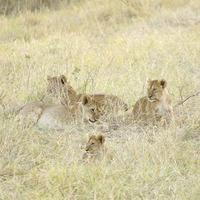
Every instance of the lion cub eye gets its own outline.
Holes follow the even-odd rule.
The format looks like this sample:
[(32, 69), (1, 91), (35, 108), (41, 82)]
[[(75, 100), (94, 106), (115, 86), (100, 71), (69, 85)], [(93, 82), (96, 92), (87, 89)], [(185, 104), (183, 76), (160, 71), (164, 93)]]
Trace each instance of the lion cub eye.
[(153, 91), (156, 91), (156, 88), (154, 88)]
[(95, 144), (93, 143), (91, 143), (91, 146)]
[(94, 112), (94, 109), (91, 109), (92, 112)]

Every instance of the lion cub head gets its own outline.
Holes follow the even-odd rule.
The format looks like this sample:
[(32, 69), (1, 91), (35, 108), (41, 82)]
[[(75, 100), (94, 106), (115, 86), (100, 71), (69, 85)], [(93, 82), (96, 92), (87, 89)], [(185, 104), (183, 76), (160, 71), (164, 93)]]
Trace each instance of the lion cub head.
[(52, 77), (48, 75), (47, 76), (47, 83), (48, 81), (47, 91), (48, 93), (52, 93), (55, 94), (59, 92), (62, 92), (62, 87), (64, 87), (67, 82), (67, 78), (63, 75), (59, 76), (60, 77), (54, 76), (56, 77)]
[(155, 102), (153, 101), (159, 100), (163, 97), (163, 93), (167, 85), (167, 81), (165, 79), (155, 80), (151, 80), (149, 77), (147, 80), (147, 94), (148, 100), (151, 102)]
[(66, 87), (65, 87), (67, 83), (67, 79), (64, 75), (52, 77), (48, 75), (47, 76), (47, 83), (48, 81), (47, 91), (48, 93), (59, 98), (61, 104), (66, 106), (67, 104), (68, 106), (68, 93), (66, 91)]
[(82, 98), (82, 104), (84, 109), (84, 113), (83, 113), (87, 121), (92, 124), (93, 123), (94, 123), (99, 120), (101, 115), (102, 115), (103, 112), (104, 114), (104, 107), (105, 103), (104, 101), (100, 102), (96, 100), (88, 95), (84, 95)]
[(107, 157), (112, 158), (112, 154), (111, 154), (109, 146), (106, 142), (105, 140), (105, 136), (102, 134), (94, 135), (89, 133), (88, 136), (88, 140), (84, 149), (85, 150), (85, 154), (84, 152), (82, 159), (85, 160), (93, 162), (98, 160), (102, 160), (105, 156), (109, 156)]

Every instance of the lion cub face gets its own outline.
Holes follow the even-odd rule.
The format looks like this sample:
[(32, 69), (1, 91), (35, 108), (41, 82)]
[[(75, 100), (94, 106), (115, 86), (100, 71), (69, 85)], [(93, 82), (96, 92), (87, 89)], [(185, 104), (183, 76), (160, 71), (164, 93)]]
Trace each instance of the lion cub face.
[(95, 135), (93, 135), (89, 133), (88, 136), (88, 142), (86, 144), (85, 148), (85, 152), (82, 157), (82, 159), (85, 163), (85, 161), (92, 162), (100, 161), (104, 159), (105, 158), (109, 159), (109, 160), (113, 159), (113, 155), (109, 146), (106, 142), (105, 140), (105, 136), (101, 134)]
[(88, 141), (86, 145), (85, 150), (87, 155), (92, 155), (99, 152), (100, 151), (102, 151), (102, 147), (104, 146), (105, 140), (105, 136), (101, 134), (96, 135), (88, 134)]
[(104, 108), (105, 103), (103, 102), (99, 102), (93, 98), (92, 98), (88, 95), (86, 95), (82, 97), (82, 104), (84, 108), (84, 113), (86, 120), (90, 123), (94, 123), (100, 119), (100, 115), (102, 115)]
[(47, 76), (48, 85), (47, 88), (47, 92), (50, 93), (57, 94), (58, 92), (62, 92), (62, 87), (64, 87), (67, 82), (67, 78), (63, 75), (59, 76), (60, 77), (54, 76), (56, 77), (52, 77), (48, 75)]
[(147, 96), (149, 101), (152, 102), (157, 101), (155, 100), (160, 100), (163, 96), (163, 92), (167, 85), (167, 81), (163, 79), (158, 80), (154, 80), (152, 81), (149, 77), (147, 80), (147, 86), (148, 84), (147, 91)]

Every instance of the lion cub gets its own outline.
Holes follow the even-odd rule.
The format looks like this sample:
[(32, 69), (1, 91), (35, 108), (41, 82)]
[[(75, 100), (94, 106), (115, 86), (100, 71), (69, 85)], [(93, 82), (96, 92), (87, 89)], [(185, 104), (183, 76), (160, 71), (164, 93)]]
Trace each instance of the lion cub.
[[(47, 83), (48, 81), (47, 92), (50, 94), (52, 94), (58, 98), (61, 104), (61, 105), (65, 105), (65, 106), (69, 104), (68, 99), (69, 98), (68, 95), (68, 88), (66, 87), (64, 87), (67, 82), (67, 78), (63, 75), (59, 76), (60, 77), (54, 76), (56, 77), (52, 77), (48, 75), (47, 76)], [(78, 102), (77, 100), (76, 104)], [(75, 104), (74, 102), (73, 106)]]
[(89, 133), (88, 136), (88, 141), (85, 148), (85, 152), (82, 157), (83, 161), (93, 162), (97, 161), (101, 161), (102, 160), (106, 157), (106, 158), (111, 159), (113, 158), (113, 156), (112, 154), (109, 146), (105, 140), (105, 136), (102, 134), (94, 135)]
[[(73, 88), (67, 81), (67, 79), (64, 75), (52, 77), (48, 75), (47, 78), (48, 85), (47, 88), (48, 93), (51, 93), (55, 95), (59, 94), (61, 103), (63, 105), (64, 103), (64, 105), (68, 103), (68, 97), (71, 105), (73, 105), (82, 100), (80, 99), (86, 94), (80, 93)], [(110, 111), (110, 110), (116, 114), (123, 112), (128, 110), (128, 105), (116, 95), (102, 92), (98, 92), (100, 93), (91, 94), (87, 94), (91, 97), (99, 101), (106, 101), (105, 107), (105, 111)]]
[(139, 99), (135, 104), (133, 110), (134, 120), (139, 120), (145, 122), (145, 123), (149, 122), (153, 122), (153, 124), (158, 123), (161, 119), (161, 118), (164, 114), (166, 122), (173, 121), (173, 112), (171, 96), (166, 88), (168, 82), (164, 79), (156, 80), (151, 80), (149, 77), (147, 80), (148, 89), (147, 87), (147, 96), (145, 96)]
[(104, 105), (96, 100), (87, 95), (85, 95), (82, 99), (82, 101), (77, 103), (73, 106), (72, 107), (53, 104), (41, 102), (35, 102), (29, 103), (18, 110), (16, 114), (20, 114), (22, 121), (30, 121), (37, 124), (39, 128), (44, 128), (63, 129), (67, 128), (67, 125), (74, 122), (80, 123), (84, 120), (90, 124), (95, 124), (99, 121), (102, 110)]

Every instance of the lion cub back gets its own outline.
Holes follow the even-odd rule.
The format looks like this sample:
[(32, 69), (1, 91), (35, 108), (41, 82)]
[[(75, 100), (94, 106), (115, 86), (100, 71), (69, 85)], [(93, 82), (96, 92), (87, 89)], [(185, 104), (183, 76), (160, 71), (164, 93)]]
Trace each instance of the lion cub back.
[[(56, 77), (47, 76), (48, 85), (47, 87), (47, 91), (55, 96), (58, 96), (60, 101), (62, 105), (66, 105), (69, 103), (71, 104), (69, 105), (73, 105), (80, 101), (85, 94), (81, 93), (80, 93), (76, 90), (67, 82), (67, 78), (63, 75), (59, 76), (54, 76)], [(90, 96), (100, 102), (102, 101), (106, 102), (105, 109), (106, 113), (109, 114), (109, 113), (116, 114), (120, 114), (123, 112), (128, 110), (128, 105), (120, 98), (116, 95), (111, 93), (99, 92), (100, 93), (91, 94), (87, 94)], [(69, 102), (68, 101), (69, 98)]]

